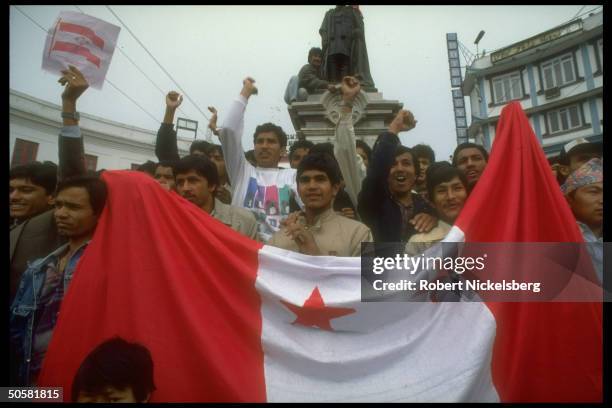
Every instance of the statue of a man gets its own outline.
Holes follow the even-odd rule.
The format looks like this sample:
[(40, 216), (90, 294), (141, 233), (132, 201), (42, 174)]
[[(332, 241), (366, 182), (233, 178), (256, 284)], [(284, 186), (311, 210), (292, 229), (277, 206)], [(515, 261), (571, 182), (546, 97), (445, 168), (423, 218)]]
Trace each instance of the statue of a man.
[(343, 77), (349, 75), (359, 77), (363, 89), (376, 89), (370, 73), (369, 64), (365, 41), (363, 17), (357, 6), (337, 6), (327, 11), (319, 31), (322, 39), (323, 59), (323, 69), (324, 77), (331, 82), (337, 83), (341, 82)]

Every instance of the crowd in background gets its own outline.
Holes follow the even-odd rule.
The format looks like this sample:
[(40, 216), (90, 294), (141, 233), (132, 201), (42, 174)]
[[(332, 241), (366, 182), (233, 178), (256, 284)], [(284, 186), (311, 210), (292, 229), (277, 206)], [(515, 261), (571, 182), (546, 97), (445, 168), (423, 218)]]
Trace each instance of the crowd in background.
[[(355, 137), (352, 120), (353, 103), (361, 90), (359, 79), (348, 75), (340, 84), (318, 83), (309, 86), (340, 94), (341, 115), (335, 126), (334, 143), (315, 144), (307, 140), (298, 140), (290, 146), (288, 157), (291, 168), (280, 168), (279, 163), (287, 147), (287, 136), (280, 126), (267, 122), (257, 126), (253, 135), (253, 150), (246, 153), (242, 144), (245, 113), (257, 89), (253, 78), (246, 78), (238, 96), (223, 114), (224, 122), (218, 127), (216, 108), (209, 108), (212, 114), (209, 126), (220, 141), (217, 145), (196, 139), (185, 157), (180, 158), (173, 116), (183, 97), (172, 90), (165, 98), (166, 111), (157, 134), (155, 150), (158, 161), (144, 163), (139, 170), (148, 173), (170, 194), (178, 194), (235, 231), (266, 244), (309, 255), (360, 256), (362, 242), (398, 242), (429, 245), (443, 239), (450, 230), (487, 166), (489, 154), (482, 145), (462, 142), (454, 151), (451, 162), (436, 159), (436, 153), (428, 145), (404, 146), (397, 135), (415, 127), (417, 122), (409, 110), (400, 110), (372, 147)], [(85, 170), (83, 140), (78, 123), (77, 101), (89, 85), (77, 68), (71, 67), (61, 76), (63, 123), (58, 140), (59, 163), (34, 162), (12, 168), (10, 174), (10, 301), (11, 385), (34, 386), (64, 297), (79, 261), (91, 240), (106, 201), (107, 189), (98, 172), (92, 173)], [(578, 224), (586, 242), (602, 242), (603, 196), (602, 145), (578, 138), (564, 146), (559, 156), (550, 160), (551, 169), (575, 217), (566, 221)], [(84, 362), (73, 399), (92, 400), (99, 384)], [(133, 386), (131, 398), (144, 402), (155, 388), (151, 380), (143, 384)], [(139, 364), (148, 364), (147, 355), (135, 348)], [(118, 340), (109, 344), (117, 350), (131, 349)], [(603, 254), (591, 254), (600, 265)]]

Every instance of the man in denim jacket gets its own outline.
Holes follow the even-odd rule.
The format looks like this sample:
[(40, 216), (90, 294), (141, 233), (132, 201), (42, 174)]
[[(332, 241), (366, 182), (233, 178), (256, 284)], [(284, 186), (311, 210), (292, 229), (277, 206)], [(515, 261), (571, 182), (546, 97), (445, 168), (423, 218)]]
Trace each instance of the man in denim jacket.
[(27, 385), (34, 384), (55, 325), (61, 302), (70, 282), (79, 259), (92, 236), (106, 200), (106, 185), (96, 177), (83, 176), (85, 170), (82, 159), (83, 153), (82, 143), (76, 110), (76, 100), (89, 85), (77, 68), (71, 67), (63, 75), (59, 82), (66, 86), (62, 95), (63, 123), (60, 140), (60, 183), (57, 188), (53, 216), (58, 234), (68, 239), (68, 243), (61, 246), (47, 256), (28, 263), (28, 267), (22, 275), (10, 311), (10, 336), (11, 348), (10, 381), (12, 385)]
[(22, 276), (16, 296), (11, 306), (10, 329), (10, 342), (15, 360), (12, 374), (16, 385), (35, 385), (40, 368), (57, 320), (61, 303), (69, 286), (78, 262), (94, 233), (98, 218), (104, 207), (107, 193), (105, 182), (94, 176), (77, 176), (63, 181), (58, 185), (54, 215), (59, 234), (68, 237), (68, 242), (44, 258), (32, 262)]

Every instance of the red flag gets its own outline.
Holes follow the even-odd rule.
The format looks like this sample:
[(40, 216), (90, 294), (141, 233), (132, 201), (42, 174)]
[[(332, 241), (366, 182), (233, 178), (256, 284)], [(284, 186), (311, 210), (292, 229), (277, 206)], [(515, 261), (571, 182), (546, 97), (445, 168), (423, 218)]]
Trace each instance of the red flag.
[(95, 45), (102, 50), (104, 47), (104, 40), (95, 33), (91, 28), (80, 25), (67, 22), (60, 22), (58, 29), (59, 31), (68, 32), (81, 35), (87, 38)]
[[(364, 303), (360, 302), (359, 258), (311, 257), (264, 246), (239, 235), (174, 193), (165, 192), (152, 178), (138, 172), (106, 171), (103, 176), (110, 194), (91, 243), (80, 261), (61, 308), (60, 316), (39, 377), (38, 386), (62, 386), (68, 396), (74, 375), (85, 356), (101, 342), (117, 335), (144, 345), (152, 352), (156, 388), (151, 401), (305, 401), (309, 400), (480, 401), (599, 401), (602, 397), (602, 355), (601, 304), (584, 303)], [(519, 104), (510, 104), (503, 112), (490, 162), (454, 228), (463, 230), (466, 242), (581, 242), (581, 238)]]
[(175, 193), (167, 193), (150, 177), (141, 173), (124, 171), (107, 171), (102, 175), (109, 188), (108, 202), (100, 218), (94, 237), (80, 261), (62, 305), (60, 315), (37, 384), (62, 384), (67, 399), (70, 395), (73, 378), (81, 362), (96, 345), (115, 335), (146, 345), (153, 357), (156, 388), (153, 401), (265, 401), (265, 393), (260, 335), (261, 329), (260, 300), (254, 288), (257, 266), (257, 251), (261, 244), (251, 240), (230, 229)]
[[(492, 366), (494, 383), (502, 401), (602, 401), (602, 303), (487, 303), (498, 324)], [(455, 225), (464, 233), (466, 242), (583, 242), (582, 235), (550, 169), (544, 154), (519, 103), (515, 101), (504, 107), (497, 127), (496, 136), (487, 167), (476, 185)], [(510, 354), (512, 358), (503, 358), (502, 354)]]
[(83, 56), (90, 62), (100, 68), (100, 58), (90, 52), (88, 48), (77, 44), (60, 41), (56, 41), (50, 51), (62, 51), (67, 52), (78, 55)]

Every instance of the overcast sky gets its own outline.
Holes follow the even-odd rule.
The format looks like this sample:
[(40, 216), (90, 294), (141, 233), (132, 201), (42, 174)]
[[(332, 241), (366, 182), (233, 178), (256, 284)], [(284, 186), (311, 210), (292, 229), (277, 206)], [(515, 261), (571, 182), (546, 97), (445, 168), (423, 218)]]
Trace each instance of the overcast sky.
[[(240, 91), (242, 79), (249, 74), (256, 79), (260, 94), (252, 98), (246, 113), (244, 144), (246, 150), (252, 148), (252, 134), (257, 124), (270, 121), (280, 124), (287, 133), (295, 133), (282, 97), (288, 80), (306, 61), (309, 48), (321, 45), (318, 30), (328, 6), (112, 6), (113, 10), (203, 111), (208, 115), (207, 106), (214, 105), (219, 109), (220, 122), (227, 106)], [(481, 29), (487, 31), (478, 46), (488, 52), (552, 28), (596, 7), (577, 5), (549, 6), (361, 6), (372, 77), (384, 98), (398, 100), (413, 112), (418, 122), (417, 128), (400, 136), (406, 146), (425, 142), (434, 148), (438, 160), (447, 159), (456, 145), (445, 36), (449, 32), (456, 32), (459, 40), (474, 54), (476, 50), (473, 41)], [(164, 95), (119, 52), (115, 51), (107, 77), (153, 116), (154, 120), (107, 83), (101, 91), (89, 89), (79, 102), (79, 111), (154, 131), (158, 129), (165, 108)], [(10, 88), (59, 105), (61, 90), (57, 76), (40, 69), (46, 33), (12, 6), (10, 12)], [(165, 92), (177, 88), (105, 6), (80, 6), (83, 12), (121, 27), (117, 45)], [(51, 28), (60, 11), (79, 11), (76, 6), (17, 6), (45, 29)], [(199, 138), (203, 138), (207, 121), (192, 103), (185, 99), (181, 107), (187, 117), (200, 122)]]

